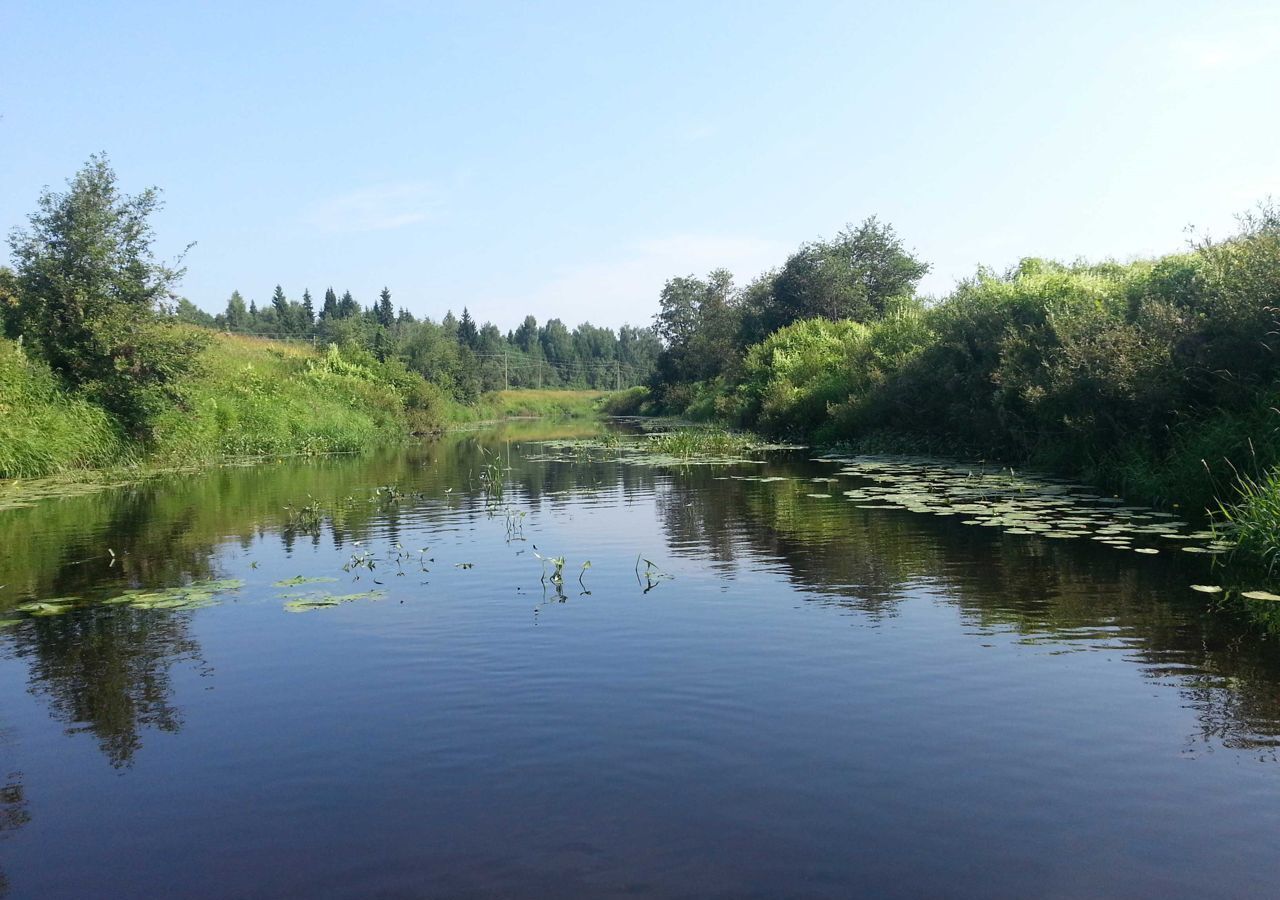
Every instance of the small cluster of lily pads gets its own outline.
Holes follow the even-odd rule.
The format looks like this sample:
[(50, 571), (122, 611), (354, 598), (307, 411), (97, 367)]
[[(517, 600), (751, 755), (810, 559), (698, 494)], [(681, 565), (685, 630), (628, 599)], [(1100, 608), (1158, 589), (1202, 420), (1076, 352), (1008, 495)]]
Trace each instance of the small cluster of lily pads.
[(346, 603), (364, 600), (378, 600), (386, 596), (386, 592), (381, 590), (373, 590), (364, 592), (341, 595), (321, 591), (295, 594), (285, 594), (281, 596), (287, 600), (283, 607), (285, 611), (295, 613), (305, 612), (336, 607)]
[(15, 509), (32, 508), (45, 501), (70, 499), (97, 493), (107, 488), (129, 483), (137, 478), (96, 481), (70, 481), (56, 477), (23, 481), (14, 481), (4, 484), (0, 491), (0, 512)]
[[(240, 579), (201, 580), (184, 586), (159, 589), (132, 589), (101, 601), (105, 605), (120, 605), (139, 610), (162, 610), (183, 611), (214, 605), (223, 595), (239, 590), (244, 584)], [(65, 596), (28, 601), (15, 606), (12, 610), (33, 617), (45, 617), (62, 615), (76, 608), (83, 598), (76, 596)], [(0, 627), (19, 624), (24, 619), (11, 617), (0, 619)]]
[(189, 610), (215, 605), (223, 595), (237, 591), (245, 585), (241, 579), (220, 579), (194, 582), (188, 585), (161, 589), (139, 589), (127, 591), (101, 602), (110, 605), (125, 605), (131, 608), (149, 610), (159, 609), (174, 610)]

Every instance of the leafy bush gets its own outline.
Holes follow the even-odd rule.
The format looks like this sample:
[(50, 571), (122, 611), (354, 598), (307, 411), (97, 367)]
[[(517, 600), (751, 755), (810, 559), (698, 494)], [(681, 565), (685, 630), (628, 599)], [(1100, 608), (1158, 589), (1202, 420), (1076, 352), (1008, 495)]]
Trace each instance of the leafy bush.
[(148, 434), (152, 420), (164, 407), (184, 401), (176, 387), (188, 373), (206, 338), (199, 330), (173, 326), (157, 316), (162, 305), (172, 300), (171, 289), (183, 272), (154, 261), (151, 250), (153, 234), (147, 219), (160, 205), (154, 188), (131, 197), (118, 192), (115, 175), (105, 158), (95, 156), (70, 182), (65, 194), (45, 190), (27, 228), (13, 231), (10, 241), (16, 268), (13, 291), (17, 298), (6, 318), (8, 331), (18, 330), (67, 386), (81, 391), (115, 415), (128, 431), (142, 438)]

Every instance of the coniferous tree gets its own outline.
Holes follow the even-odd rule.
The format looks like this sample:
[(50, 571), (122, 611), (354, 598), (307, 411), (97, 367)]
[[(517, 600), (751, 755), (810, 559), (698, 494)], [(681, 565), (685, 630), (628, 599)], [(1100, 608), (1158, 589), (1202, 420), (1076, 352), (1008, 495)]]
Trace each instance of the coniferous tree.
[(338, 305), (338, 317), (344, 319), (353, 318), (359, 313), (360, 309), (358, 304), (353, 297), (349, 290), (344, 292)]
[(474, 321), (470, 316), (468, 310), (465, 306), (458, 325), (457, 338), (460, 344), (474, 350), (477, 346), (478, 342), (478, 331)]
[(308, 289), (304, 289), (303, 300), (302, 298), (303, 323), (309, 328), (314, 325), (315, 319), (315, 313), (313, 301)]
[(388, 288), (384, 286), (379, 296), (379, 302), (377, 308), (377, 317), (378, 323), (384, 327), (391, 327), (395, 321), (395, 315), (390, 292)]
[(289, 303), (281, 287), (278, 283), (273, 293), (272, 300), (272, 305), (275, 312), (276, 324), (276, 329), (282, 332), (286, 332), (290, 330)]
[(320, 315), (321, 318), (326, 320), (336, 318), (338, 314), (338, 302), (336, 294), (331, 286), (326, 289), (323, 306)]
[(538, 324), (536, 318), (531, 315), (527, 315), (520, 326), (515, 331), (513, 337), (515, 345), (525, 352), (530, 354), (538, 344)]

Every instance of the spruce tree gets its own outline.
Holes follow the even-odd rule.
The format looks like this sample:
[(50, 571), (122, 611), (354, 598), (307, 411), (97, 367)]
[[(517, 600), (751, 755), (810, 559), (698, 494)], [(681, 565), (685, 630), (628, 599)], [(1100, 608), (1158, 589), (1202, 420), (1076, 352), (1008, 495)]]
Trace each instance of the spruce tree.
[(391, 294), (388, 288), (384, 286), (380, 294), (379, 303), (377, 309), (377, 318), (379, 323), (384, 327), (391, 327), (395, 321), (395, 313), (391, 298)]
[(338, 302), (336, 294), (333, 288), (329, 287), (325, 292), (324, 301), (320, 317), (326, 320), (337, 317), (338, 313)]
[(472, 349), (476, 348), (478, 341), (478, 333), (474, 320), (470, 317), (468, 309), (465, 306), (458, 326), (457, 335), (458, 343)]
[(351, 318), (357, 315), (360, 309), (349, 290), (344, 292), (338, 305), (338, 317), (344, 319)]
[(304, 292), (302, 301), (303, 317), (305, 325), (309, 327), (315, 324), (315, 314), (313, 301), (308, 289), (304, 289)]
[(277, 325), (281, 330), (288, 330), (289, 320), (289, 316), (288, 301), (283, 291), (281, 286), (277, 284), (273, 293), (272, 300), (272, 305), (276, 313)]

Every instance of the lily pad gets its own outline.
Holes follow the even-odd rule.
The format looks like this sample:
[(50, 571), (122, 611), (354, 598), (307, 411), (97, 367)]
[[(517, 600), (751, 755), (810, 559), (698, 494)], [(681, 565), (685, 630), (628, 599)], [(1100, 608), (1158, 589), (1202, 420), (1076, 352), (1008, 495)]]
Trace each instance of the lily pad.
[(1248, 599), (1264, 601), (1280, 601), (1280, 595), (1265, 591), (1259, 590), (1243, 592), (1242, 596)]
[(284, 605), (284, 610), (290, 612), (297, 613), (338, 606), (342, 604), (362, 600), (375, 600), (380, 599), (386, 595), (385, 591), (374, 590), (366, 592), (343, 595), (336, 595), (324, 593), (317, 593), (299, 596)]

